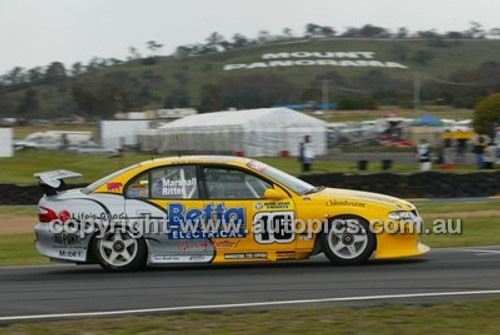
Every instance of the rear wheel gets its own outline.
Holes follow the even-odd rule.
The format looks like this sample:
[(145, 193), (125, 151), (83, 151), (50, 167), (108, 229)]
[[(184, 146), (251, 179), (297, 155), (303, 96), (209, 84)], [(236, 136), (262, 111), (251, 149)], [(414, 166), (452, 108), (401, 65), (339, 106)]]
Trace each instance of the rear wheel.
[(122, 231), (119, 229), (105, 233), (103, 237), (95, 239), (94, 248), (94, 253), (99, 264), (105, 269), (115, 271), (132, 271), (140, 269), (144, 267), (146, 263), (147, 253), (147, 249), (144, 240), (141, 238), (135, 238), (126, 231)]
[(330, 220), (327, 229), (323, 230), (320, 236), (320, 241), (323, 251), (330, 261), (334, 263), (348, 265), (365, 263), (372, 254), (375, 249), (376, 243), (376, 238), (373, 232), (370, 231), (368, 222), (360, 217), (354, 216), (341, 216)]

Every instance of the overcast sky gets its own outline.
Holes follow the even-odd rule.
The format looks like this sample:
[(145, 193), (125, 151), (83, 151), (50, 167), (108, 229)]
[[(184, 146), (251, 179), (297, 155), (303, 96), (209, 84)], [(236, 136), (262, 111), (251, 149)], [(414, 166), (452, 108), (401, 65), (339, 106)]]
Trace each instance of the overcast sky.
[(165, 45), (161, 53), (168, 54), (179, 45), (203, 41), (212, 32), (217, 31), (228, 37), (238, 32), (254, 38), (259, 30), (268, 30), (273, 33), (280, 33), (283, 27), (290, 27), (297, 34), (302, 34), (305, 25), (310, 22), (332, 26), (341, 32), (348, 26), (359, 27), (367, 23), (396, 30), (399, 27), (406, 27), (412, 31), (434, 28), (441, 32), (468, 29), (470, 21), (477, 21), (487, 29), (499, 26), (500, 0), (372, 0), (210, 0), (0, 0), (0, 75), (17, 65), (27, 68), (46, 65), (53, 61), (60, 61), (68, 65), (77, 61), (88, 62), (93, 56), (125, 59), (129, 52), (128, 47), (133, 46), (146, 53), (145, 43), (151, 39)]

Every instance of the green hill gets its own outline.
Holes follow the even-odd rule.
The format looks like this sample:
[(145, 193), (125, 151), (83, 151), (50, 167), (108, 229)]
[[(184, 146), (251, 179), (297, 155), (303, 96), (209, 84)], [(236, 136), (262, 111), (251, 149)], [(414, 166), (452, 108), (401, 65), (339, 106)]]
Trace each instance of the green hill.
[[(153, 57), (131, 61), (71, 77), (63, 76), (3, 88), (0, 92), (0, 115), (16, 115), (32, 117), (39, 115), (65, 115), (73, 113), (92, 115), (111, 115), (114, 111), (169, 107), (209, 106), (213, 109), (231, 107), (254, 107), (278, 104), (304, 103), (308, 100), (319, 100), (321, 92), (320, 79), (330, 79), (330, 96), (337, 101), (343, 97), (360, 95), (374, 97), (379, 103), (404, 104), (412, 100), (413, 76), (416, 71), (420, 74), (423, 99), (469, 107), (482, 97), (500, 89), (500, 40), (444, 40), (438, 45), (425, 40), (401, 40), (345, 39), (298, 40), (271, 44), (256, 45), (213, 54), (182, 57)], [(238, 69), (225, 70), (232, 64), (240, 64)], [(270, 54), (277, 58), (262, 58)]]

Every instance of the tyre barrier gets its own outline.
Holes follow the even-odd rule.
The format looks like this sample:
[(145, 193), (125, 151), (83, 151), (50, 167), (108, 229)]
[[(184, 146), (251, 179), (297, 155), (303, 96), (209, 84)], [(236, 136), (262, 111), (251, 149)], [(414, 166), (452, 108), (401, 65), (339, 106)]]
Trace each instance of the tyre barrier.
[[(380, 193), (403, 198), (450, 198), (494, 196), (500, 194), (500, 171), (494, 172), (481, 172), (461, 174), (434, 172), (427, 172), (408, 175), (391, 173), (359, 174), (330, 173), (320, 174), (309, 174), (298, 177), (311, 184), (330, 187), (352, 189)], [(28, 185), (0, 184), (0, 205), (36, 205), (42, 196), (42, 191), (38, 185)], [(69, 184), (67, 188), (75, 188), (84, 187), (88, 184)]]
[(315, 174), (302, 175), (300, 178), (314, 185), (320, 185), (329, 187), (353, 189), (385, 194), (403, 198), (447, 198), (480, 197), (494, 196), (500, 194), (500, 171), (494, 172), (479, 172), (462, 174), (435, 172), (427, 172), (408, 175), (389, 173), (363, 174), (351, 174), (337, 173)]
[[(0, 184), (0, 205), (36, 205), (40, 199), (43, 195), (41, 188), (37, 185), (27, 185), (5, 184)], [(75, 188), (84, 187), (88, 184), (69, 184), (67, 188)]]

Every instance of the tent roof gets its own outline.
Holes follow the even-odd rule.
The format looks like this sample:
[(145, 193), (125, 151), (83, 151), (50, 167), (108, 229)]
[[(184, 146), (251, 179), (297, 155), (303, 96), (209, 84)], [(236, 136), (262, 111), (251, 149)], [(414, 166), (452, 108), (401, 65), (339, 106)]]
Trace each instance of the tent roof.
[(441, 125), (442, 123), (442, 121), (438, 118), (435, 116), (431, 114), (428, 114), (422, 117), (423, 118), (418, 119), (417, 123), (421, 125)]
[(267, 125), (286, 127), (297, 126), (297, 127), (312, 126), (321, 126), (326, 127), (326, 123), (316, 118), (304, 114), (288, 108), (264, 108), (260, 109), (256, 109), (232, 111), (225, 111), (192, 115), (172, 122), (162, 126), (158, 129), (184, 128), (226, 126), (243, 126), (253, 123), (261, 123)]

